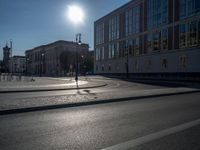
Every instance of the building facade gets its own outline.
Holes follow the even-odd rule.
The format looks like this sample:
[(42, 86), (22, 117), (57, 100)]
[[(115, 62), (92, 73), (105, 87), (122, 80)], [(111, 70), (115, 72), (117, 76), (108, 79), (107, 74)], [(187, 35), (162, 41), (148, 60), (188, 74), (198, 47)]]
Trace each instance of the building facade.
[(94, 37), (95, 59), (94, 70), (96, 74), (129, 74), (136, 77), (170, 77), (174, 78), (182, 76), (186, 78), (199, 78), (200, 68), (200, 11), (200, 0), (133, 0), (96, 21), (94, 24)]
[(28, 74), (42, 76), (60, 76), (70, 72), (74, 72), (75, 68), (76, 52), (77, 51), (79, 62), (78, 60), (79, 66), (83, 63), (83, 56), (86, 56), (89, 50), (89, 48), (88, 44), (84, 44), (78, 45), (78, 44), (74, 42), (62, 41), (60, 40), (49, 44), (40, 46), (30, 50), (25, 51), (26, 58), (26, 62), (27, 66), (26, 71)]
[(10, 58), (9, 63), (9, 72), (12, 73), (25, 73), (26, 69), (26, 57), (24, 56), (14, 56)]

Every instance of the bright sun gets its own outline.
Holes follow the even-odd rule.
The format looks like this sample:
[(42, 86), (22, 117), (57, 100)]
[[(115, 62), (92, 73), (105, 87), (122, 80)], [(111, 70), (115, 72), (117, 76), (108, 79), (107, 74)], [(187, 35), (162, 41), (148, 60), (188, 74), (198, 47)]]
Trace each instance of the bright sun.
[(74, 5), (70, 6), (68, 6), (68, 10), (67, 15), (70, 20), (71, 21), (76, 24), (81, 23), (83, 22), (84, 18), (84, 13), (82, 9), (78, 6)]

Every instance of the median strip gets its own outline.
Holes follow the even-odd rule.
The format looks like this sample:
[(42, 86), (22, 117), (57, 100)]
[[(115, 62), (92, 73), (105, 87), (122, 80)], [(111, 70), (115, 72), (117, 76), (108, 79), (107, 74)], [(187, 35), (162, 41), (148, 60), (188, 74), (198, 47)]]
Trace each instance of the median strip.
[(126, 97), (115, 98), (107, 99), (101, 99), (89, 101), (84, 101), (84, 100), (77, 102), (72, 103), (54, 104), (31, 107), (20, 108), (16, 108), (10, 109), (0, 110), (0, 115), (4, 115), (20, 113), (31, 112), (38, 111), (42, 111), (55, 109), (66, 108), (72, 107), (85, 106), (89, 105), (104, 104), (108, 103), (119, 102), (135, 100), (143, 99), (148, 98), (153, 98), (165, 96), (169, 96), (176, 95), (185, 94), (196, 93), (200, 92), (199, 90), (191, 90), (187, 91), (171, 92), (166, 93), (162, 93), (152, 94), (142, 95)]

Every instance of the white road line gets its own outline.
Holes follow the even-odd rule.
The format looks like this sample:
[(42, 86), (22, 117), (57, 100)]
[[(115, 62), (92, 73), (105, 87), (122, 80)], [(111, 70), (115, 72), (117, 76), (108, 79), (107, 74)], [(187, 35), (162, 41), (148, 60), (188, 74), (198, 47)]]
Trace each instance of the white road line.
[(186, 123), (180, 125), (167, 129), (154, 133), (148, 135), (135, 139), (115, 145), (102, 149), (104, 150), (124, 150), (132, 148), (148, 142), (161, 138), (165, 136), (173, 134), (184, 130), (198, 125), (200, 124), (200, 119), (199, 119)]

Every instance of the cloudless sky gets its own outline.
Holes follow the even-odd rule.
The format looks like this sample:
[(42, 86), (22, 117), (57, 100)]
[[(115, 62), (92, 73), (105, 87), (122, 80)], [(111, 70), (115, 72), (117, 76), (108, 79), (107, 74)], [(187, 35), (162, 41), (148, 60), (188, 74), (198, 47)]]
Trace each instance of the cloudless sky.
[[(82, 41), (89, 44), (91, 50), (94, 45), (93, 33), (94, 33), (93, 29), (94, 21), (102, 17), (111, 11), (115, 9), (128, 2), (130, 0), (0, 0), (0, 47), (1, 51), (0, 55), (0, 59), (2, 59), (2, 49), (5, 45), (6, 41), (12, 39), (13, 43), (13, 55), (24, 55), (25, 50), (31, 49), (40, 45), (46, 44), (59, 40), (75, 41), (75, 33), (82, 32)], [(69, 21), (66, 14), (68, 5), (75, 4), (79, 6), (84, 10), (85, 14), (85, 20), (83, 24), (75, 26)]]

